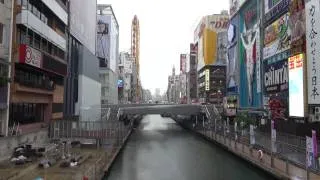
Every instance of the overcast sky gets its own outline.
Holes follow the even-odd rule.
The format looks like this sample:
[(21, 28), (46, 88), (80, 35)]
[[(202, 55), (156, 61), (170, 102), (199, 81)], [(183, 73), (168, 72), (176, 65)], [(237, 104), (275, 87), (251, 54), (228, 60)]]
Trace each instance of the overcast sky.
[(120, 51), (129, 51), (131, 38), (130, 35), (132, 18), (136, 14), (140, 21), (140, 38), (141, 43), (140, 47), (141, 79), (143, 88), (150, 89), (153, 94), (156, 88), (161, 88), (161, 93), (166, 92), (168, 75), (170, 75), (173, 66), (176, 66), (176, 72), (178, 74), (180, 53), (189, 53), (189, 43), (193, 41), (193, 33), (202, 16), (219, 13), (223, 10), (228, 10), (229, 4), (229, 0), (145, 0), (97, 0), (98, 3), (111, 4), (114, 11), (120, 27)]

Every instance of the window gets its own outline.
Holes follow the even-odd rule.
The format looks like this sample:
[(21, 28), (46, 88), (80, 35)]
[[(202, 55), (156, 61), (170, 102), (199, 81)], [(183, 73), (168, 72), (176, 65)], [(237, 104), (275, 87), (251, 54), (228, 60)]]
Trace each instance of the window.
[(44, 120), (44, 111), (46, 104), (25, 103), (12, 103), (10, 106), (9, 125), (9, 126), (13, 126), (13, 124), (17, 125), (18, 123), (21, 124), (28, 124), (32, 123), (43, 122)]
[(2, 23), (0, 23), (0, 44), (3, 44), (3, 29), (4, 27)]

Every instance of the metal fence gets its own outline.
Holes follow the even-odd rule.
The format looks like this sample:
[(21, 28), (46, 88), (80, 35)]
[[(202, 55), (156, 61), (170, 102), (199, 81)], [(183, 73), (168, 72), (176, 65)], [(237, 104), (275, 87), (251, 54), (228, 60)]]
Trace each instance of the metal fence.
[[(205, 122), (198, 121), (198, 125), (189, 127), (209, 138), (216, 140), (218, 135), (225, 142), (233, 142), (242, 144), (251, 148), (255, 150), (261, 150), (267, 154), (273, 159), (274, 158), (279, 159), (286, 163), (283, 166), (288, 167), (294, 166), (307, 171), (306, 176), (302, 179), (311, 179), (308, 172), (312, 172), (314, 174), (320, 174), (320, 166), (319, 164), (320, 158), (315, 160), (314, 166), (306, 168), (306, 138), (284, 133), (277, 132), (276, 139), (274, 140), (271, 139), (271, 134), (266, 132), (262, 132), (257, 128), (255, 128), (252, 134), (248, 128), (242, 128), (239, 125), (236, 130), (234, 126), (227, 124), (225, 120), (221, 116), (217, 110), (214, 106), (210, 105), (211, 106), (204, 106), (203, 109), (207, 117), (207, 121)], [(271, 168), (274, 164), (271, 161)], [(290, 172), (282, 172), (287, 174)], [(320, 152), (318, 148), (318, 155)]]

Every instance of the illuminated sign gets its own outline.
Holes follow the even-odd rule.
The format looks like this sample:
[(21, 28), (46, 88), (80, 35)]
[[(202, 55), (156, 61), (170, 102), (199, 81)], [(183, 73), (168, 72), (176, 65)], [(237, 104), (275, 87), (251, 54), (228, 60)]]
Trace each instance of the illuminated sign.
[(304, 87), (304, 74), (303, 76), (304, 70), (303, 71), (304, 61), (304, 55), (302, 54), (298, 54), (300, 55), (293, 56), (288, 59), (289, 79), (289, 116), (298, 117), (304, 117), (305, 113), (304, 110), (305, 106)]
[(266, 11), (265, 20), (265, 22), (270, 22), (274, 20), (278, 15), (283, 13), (288, 10), (289, 5), (291, 0), (281, 0), (280, 2), (276, 3), (271, 3), (276, 6), (270, 7), (272, 8), (267, 10), (269, 11)]
[(211, 70), (207, 69), (205, 71), (205, 90), (208, 91), (210, 90), (210, 71)]

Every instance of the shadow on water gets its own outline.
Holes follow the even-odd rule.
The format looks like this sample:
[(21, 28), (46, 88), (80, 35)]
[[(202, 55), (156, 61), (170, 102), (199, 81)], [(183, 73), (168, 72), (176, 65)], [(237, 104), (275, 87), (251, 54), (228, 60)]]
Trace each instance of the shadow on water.
[(113, 180), (185, 180), (195, 180), (193, 179), (206, 180), (269, 180), (274, 179), (262, 170), (256, 168), (245, 161), (235, 156), (214, 144), (189, 132), (183, 129), (172, 120), (168, 118), (164, 118), (154, 115), (149, 115), (142, 120), (140, 125), (132, 134), (126, 146), (119, 155), (110, 171), (108, 179)]

